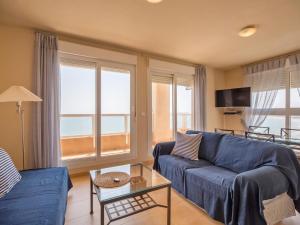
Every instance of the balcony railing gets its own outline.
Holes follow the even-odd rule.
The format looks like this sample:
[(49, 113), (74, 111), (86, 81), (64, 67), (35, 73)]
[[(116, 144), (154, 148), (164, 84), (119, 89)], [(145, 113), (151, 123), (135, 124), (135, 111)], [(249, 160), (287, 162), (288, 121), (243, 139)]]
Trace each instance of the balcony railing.
[[(101, 155), (106, 155), (128, 153), (130, 150), (130, 114), (101, 114), (101, 121), (98, 123), (102, 125), (100, 131), (101, 135), (96, 135), (97, 130), (96, 127), (96, 114), (61, 114), (61, 146), (63, 158), (74, 158), (95, 156), (97, 151), (96, 148), (96, 137), (99, 136), (98, 142), (100, 145)], [(179, 131), (183, 132), (190, 128), (191, 128), (192, 118), (191, 114), (187, 113), (177, 113), (177, 127)], [(170, 136), (172, 140), (172, 130), (171, 126), (167, 129), (161, 130), (153, 129), (154, 132), (158, 130), (156, 143), (162, 141)], [(172, 124), (172, 116), (170, 118), (169, 124)], [(155, 123), (155, 117), (153, 117), (153, 123)]]
[[(61, 126), (61, 146), (63, 159), (64, 158), (87, 157), (96, 155), (96, 114), (62, 114), (60, 122)], [(99, 121), (101, 125), (101, 135), (99, 135), (99, 143), (101, 143), (101, 154), (106, 155), (128, 153), (130, 148), (130, 114), (101, 114), (101, 122)]]

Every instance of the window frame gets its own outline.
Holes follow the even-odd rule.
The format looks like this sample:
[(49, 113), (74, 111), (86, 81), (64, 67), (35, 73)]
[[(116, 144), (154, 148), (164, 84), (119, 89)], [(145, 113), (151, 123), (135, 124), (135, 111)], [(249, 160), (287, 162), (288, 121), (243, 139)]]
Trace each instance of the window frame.
[[(285, 108), (271, 108), (267, 116), (284, 116), (285, 118), (285, 128), (292, 128), (291, 120), (292, 116), (299, 116), (300, 114), (300, 107), (298, 108), (294, 108), (296, 107), (291, 108), (290, 94), (291, 86), (291, 82), (292, 70), (288, 68), (287, 67), (285, 73), (286, 78), (285, 91)], [(290, 138), (289, 135), (288, 138)]]
[[(137, 127), (136, 118), (136, 65), (123, 63), (115, 62), (83, 56), (76, 55), (63, 52), (59, 52), (59, 65), (64, 64), (78, 66), (95, 66), (96, 71), (95, 78), (95, 91), (96, 89), (95, 98), (95, 126), (94, 130), (95, 134), (95, 152), (96, 156), (86, 157), (80, 157), (72, 159), (61, 159), (63, 165), (69, 166), (70, 168), (87, 167), (97, 165), (100, 163), (108, 163), (121, 162), (135, 159), (137, 156), (137, 136), (136, 131)], [(130, 73), (130, 130), (130, 153), (125, 153), (109, 155), (101, 155), (101, 138), (97, 138), (101, 136), (101, 68), (115, 68), (129, 71)]]

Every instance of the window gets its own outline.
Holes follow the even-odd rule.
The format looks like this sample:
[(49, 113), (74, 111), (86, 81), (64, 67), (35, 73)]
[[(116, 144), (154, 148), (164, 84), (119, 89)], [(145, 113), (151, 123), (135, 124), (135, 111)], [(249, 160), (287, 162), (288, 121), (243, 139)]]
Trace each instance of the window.
[(193, 97), (192, 93), (193, 85), (193, 79), (191, 79), (177, 78), (177, 91), (176, 89), (177, 95), (177, 99), (176, 97), (177, 103), (177, 130), (184, 133), (185, 132), (190, 129), (192, 129), (193, 119), (192, 115), (193, 105)]
[(194, 120), (193, 117), (193, 76), (182, 77), (173, 75), (154, 74), (152, 77), (152, 146), (159, 142), (169, 141), (174, 140), (175, 135), (175, 131), (184, 132), (189, 129), (192, 129)]
[(92, 65), (63, 63), (60, 65), (61, 79), (61, 108), (60, 129), (61, 139), (62, 159), (70, 159), (76, 157), (87, 157), (96, 155), (95, 137), (95, 91), (96, 71), (96, 67)]
[(300, 87), (299, 76), (299, 72), (293, 71), (290, 74), (290, 107), (293, 108), (300, 108)]
[[(281, 86), (278, 91), (274, 104), (269, 114), (264, 122), (261, 126), (270, 127), (270, 133), (277, 135), (280, 135), (281, 128), (285, 128), (298, 129), (300, 128), (300, 121), (299, 117), (300, 113), (300, 99), (299, 92), (300, 82), (297, 82), (296, 76), (296, 72), (291, 71), (284, 74), (284, 78)], [(296, 131), (290, 131), (287, 137), (293, 138), (297, 132), (298, 136), (300, 133)]]
[(124, 70), (117, 70), (113, 68), (105, 67), (101, 69), (101, 155), (108, 155), (118, 153), (129, 153), (130, 149), (130, 101), (130, 71)]
[(92, 157), (97, 158), (132, 153), (133, 145), (134, 141), (132, 140), (135, 126), (134, 113), (134, 68), (123, 64), (108, 63), (99, 61), (89, 62), (79, 59), (75, 59), (62, 58), (60, 66), (61, 92), (61, 114), (60, 123), (62, 159), (71, 159)]
[(271, 134), (280, 135), (280, 129), (285, 127), (285, 116), (276, 116), (270, 115), (269, 117), (268, 115), (264, 122), (262, 126), (269, 127), (270, 129), (270, 131), (269, 131)]

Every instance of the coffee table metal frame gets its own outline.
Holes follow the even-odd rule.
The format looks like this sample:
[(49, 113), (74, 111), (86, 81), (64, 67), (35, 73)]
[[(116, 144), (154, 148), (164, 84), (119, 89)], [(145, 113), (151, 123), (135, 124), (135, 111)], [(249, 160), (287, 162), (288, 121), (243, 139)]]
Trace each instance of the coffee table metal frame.
[[(104, 211), (105, 209), (108, 215), (109, 221), (107, 224), (108, 225), (112, 222), (117, 220), (122, 219), (127, 217), (147, 210), (156, 207), (162, 207), (167, 209), (167, 225), (171, 225), (171, 183), (172, 182), (161, 185), (147, 188), (147, 189), (139, 191), (122, 196), (121, 196), (106, 200), (101, 200), (99, 197), (101, 191), (101, 187), (97, 187), (93, 182), (91, 174), (90, 175), (90, 214), (93, 214), (94, 210), (93, 209), (93, 195), (96, 195), (98, 198), (100, 206), (100, 225), (104, 225)], [(113, 218), (109, 212), (109, 211), (105, 206), (112, 203), (121, 202), (122, 200), (135, 199), (138, 197), (143, 198), (145, 197), (146, 196), (150, 197), (154, 204), (152, 205), (148, 205), (145, 207), (140, 207), (140, 209), (129, 213), (125, 213), (124, 215), (116, 216), (118, 217)], [(167, 187), (167, 205), (158, 204), (147, 194), (149, 193), (158, 190), (163, 189)], [(139, 165), (144, 166), (143, 164), (139, 163), (134, 165)], [(138, 202), (137, 200), (137, 205), (141, 205)]]

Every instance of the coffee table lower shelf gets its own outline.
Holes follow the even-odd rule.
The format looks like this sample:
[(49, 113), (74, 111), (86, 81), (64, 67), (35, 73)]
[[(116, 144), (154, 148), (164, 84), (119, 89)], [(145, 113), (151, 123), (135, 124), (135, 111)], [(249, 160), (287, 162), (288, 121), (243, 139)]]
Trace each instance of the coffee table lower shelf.
[(167, 206), (156, 203), (156, 202), (149, 194), (145, 194), (143, 195), (129, 198), (118, 201), (108, 204), (104, 206), (109, 219), (109, 221), (107, 225), (114, 221), (133, 215), (152, 208), (156, 207), (160, 207), (167, 208)]

